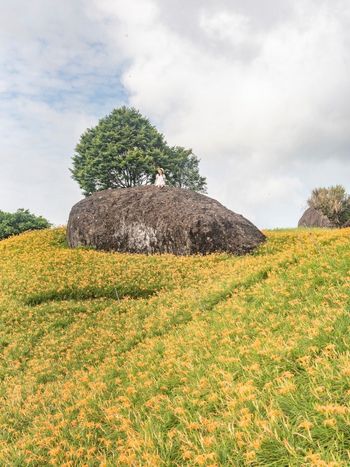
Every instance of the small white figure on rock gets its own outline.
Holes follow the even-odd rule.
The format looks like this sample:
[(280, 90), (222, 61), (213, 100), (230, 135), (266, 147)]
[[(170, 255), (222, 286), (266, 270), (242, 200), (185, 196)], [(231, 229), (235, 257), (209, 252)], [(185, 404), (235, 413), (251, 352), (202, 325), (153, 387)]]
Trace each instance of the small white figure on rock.
[(165, 176), (164, 171), (163, 169), (159, 167), (157, 170), (157, 172), (155, 182), (155, 186), (160, 187), (164, 187), (165, 185)]

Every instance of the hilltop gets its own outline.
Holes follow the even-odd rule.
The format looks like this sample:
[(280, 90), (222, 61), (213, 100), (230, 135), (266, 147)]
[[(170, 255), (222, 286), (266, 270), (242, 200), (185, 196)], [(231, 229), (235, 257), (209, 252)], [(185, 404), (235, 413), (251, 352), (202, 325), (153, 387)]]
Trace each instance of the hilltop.
[(242, 257), (225, 254), (186, 257), (108, 253), (85, 249), (69, 249), (65, 242), (65, 228), (26, 233), (0, 242), (0, 350), (0, 465), (57, 465), (66, 466), (165, 465), (172, 466), (195, 465), (320, 465), (349, 466), (350, 400), (350, 313), (349, 273), (350, 255), (350, 230), (285, 230), (264, 232), (268, 239), (255, 253)]

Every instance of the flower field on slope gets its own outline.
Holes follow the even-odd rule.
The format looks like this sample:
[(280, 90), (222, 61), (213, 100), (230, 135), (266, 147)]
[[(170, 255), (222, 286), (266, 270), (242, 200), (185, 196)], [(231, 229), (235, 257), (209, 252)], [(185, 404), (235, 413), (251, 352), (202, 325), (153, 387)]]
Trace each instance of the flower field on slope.
[(99, 252), (85, 249), (71, 250), (66, 247), (64, 228), (28, 233), (0, 241), (0, 466), (183, 466), (187, 465), (220, 466), (349, 466), (350, 459), (350, 230), (291, 230), (267, 232), (268, 240), (256, 253), (243, 257), (221, 254), (202, 257), (147, 256)]

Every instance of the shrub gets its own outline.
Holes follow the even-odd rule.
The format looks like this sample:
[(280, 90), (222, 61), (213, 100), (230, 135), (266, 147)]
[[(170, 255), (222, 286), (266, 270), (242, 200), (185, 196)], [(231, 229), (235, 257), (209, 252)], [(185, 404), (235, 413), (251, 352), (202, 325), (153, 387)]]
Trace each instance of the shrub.
[(350, 219), (350, 197), (346, 192), (345, 188), (340, 185), (335, 185), (337, 186), (315, 188), (308, 200), (308, 206), (320, 211), (332, 221), (337, 226), (341, 226)]
[(19, 209), (14, 213), (0, 211), (0, 240), (4, 239), (10, 236), (24, 232), (23, 231), (44, 229), (50, 227), (51, 225), (46, 219), (40, 216), (36, 216), (27, 210), (23, 209)]

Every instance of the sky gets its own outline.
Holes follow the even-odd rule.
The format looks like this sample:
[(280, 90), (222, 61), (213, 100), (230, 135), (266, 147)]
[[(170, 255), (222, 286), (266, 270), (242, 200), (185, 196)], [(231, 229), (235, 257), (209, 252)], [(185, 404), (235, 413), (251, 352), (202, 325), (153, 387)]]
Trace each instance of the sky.
[(169, 144), (190, 147), (200, 159), (200, 173), (208, 178), (208, 194), (230, 209), (245, 216), (260, 228), (294, 227), (307, 206), (307, 199), (314, 187), (341, 184), (350, 192), (350, 1), (343, 0), (132, 0), (2, 0), (0, 22), (0, 210), (12, 212), (22, 207), (50, 220), (55, 225), (66, 225), (71, 207), (83, 197), (78, 185), (70, 176), (71, 159), (81, 134), (120, 105), (134, 106), (162, 132)]

